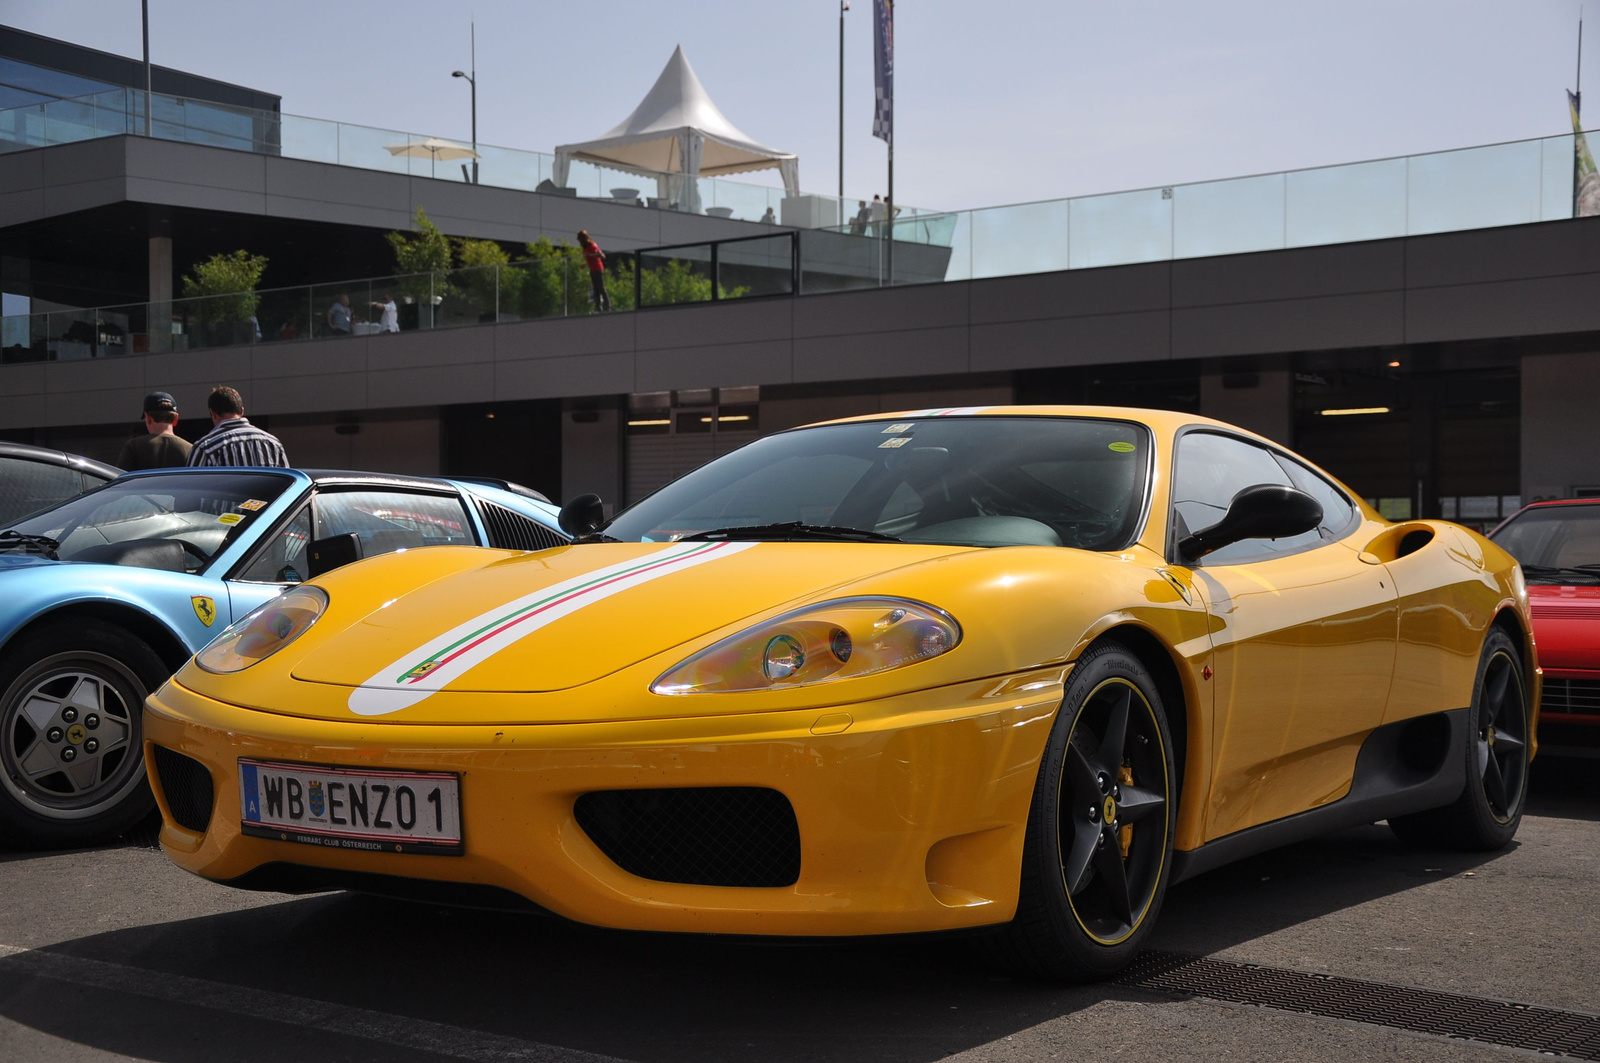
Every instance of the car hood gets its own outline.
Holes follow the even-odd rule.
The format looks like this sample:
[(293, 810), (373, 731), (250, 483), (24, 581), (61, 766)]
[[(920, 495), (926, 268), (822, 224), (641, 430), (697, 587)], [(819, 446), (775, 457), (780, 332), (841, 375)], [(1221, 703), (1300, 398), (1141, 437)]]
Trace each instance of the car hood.
[(30, 554), (19, 552), (0, 553), (0, 572), (10, 571), (43, 566), (53, 566), (63, 563), (37, 554)]
[(1527, 589), (1541, 667), (1560, 670), (1600, 670), (1600, 586), (1563, 586), (1530, 584)]
[[(828, 597), (830, 590), (890, 570), (970, 549), (890, 544), (725, 542), (657, 544), (592, 544), (506, 558), (436, 580), (373, 610), (309, 650), (291, 669), (297, 681), (353, 688), (348, 708), (359, 715), (384, 716), (427, 700), (435, 692), (539, 693), (564, 690), (593, 681), (668, 650), (797, 602)], [(316, 708), (279, 705), (273, 711), (314, 715)], [(330, 584), (330, 595), (337, 604), (342, 591)]]

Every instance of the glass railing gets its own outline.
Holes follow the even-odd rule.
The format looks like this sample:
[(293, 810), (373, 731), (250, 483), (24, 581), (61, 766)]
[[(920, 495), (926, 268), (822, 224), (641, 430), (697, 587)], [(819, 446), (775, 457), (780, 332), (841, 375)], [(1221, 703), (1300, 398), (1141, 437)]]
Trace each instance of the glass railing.
[[(195, 350), (251, 344), (416, 331), (558, 316), (576, 316), (595, 312), (587, 267), (579, 254), (502, 265), (383, 277), (234, 294), (173, 299), (169, 302), (61, 310), (0, 318), (0, 363), (87, 359), (149, 352)], [(614, 255), (618, 266), (605, 276), (614, 306), (624, 309), (634, 306), (636, 286), (651, 275), (636, 279), (630, 255)]]
[(1572, 218), (1575, 136), (1565, 135), (1389, 159), (1206, 182), (897, 219), (863, 227), (860, 223), (829, 228), (829, 233), (877, 240), (876, 284), (926, 283), (931, 260), (918, 261), (904, 246), (942, 247), (949, 257), (942, 280), (960, 280), (1233, 254), (1487, 228)]
[[(470, 179), (471, 159), (457, 157), (452, 149), (462, 144), (407, 132), (238, 107), (158, 93), (150, 94), (152, 109), (147, 131), (144, 91), (117, 88), (90, 96), (44, 102), (0, 110), (0, 153), (123, 134), (142, 135), (324, 163), (459, 182)], [(573, 159), (565, 187), (555, 186), (553, 154), (479, 144), (478, 181), (484, 185), (526, 191), (541, 191), (623, 203), (629, 205), (803, 228), (844, 225), (859, 210), (859, 202), (826, 195), (788, 196), (784, 189), (718, 178), (698, 178), (691, 189), (664, 173), (625, 171)], [(668, 199), (667, 188), (676, 189), (676, 199)]]

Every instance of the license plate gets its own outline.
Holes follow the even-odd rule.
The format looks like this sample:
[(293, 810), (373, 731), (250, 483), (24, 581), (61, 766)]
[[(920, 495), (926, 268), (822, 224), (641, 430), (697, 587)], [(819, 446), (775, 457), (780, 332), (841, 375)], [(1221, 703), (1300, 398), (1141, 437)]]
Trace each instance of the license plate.
[(459, 855), (462, 851), (458, 776), (454, 773), (363, 770), (238, 759), (243, 834), (337, 849), (448, 855)]

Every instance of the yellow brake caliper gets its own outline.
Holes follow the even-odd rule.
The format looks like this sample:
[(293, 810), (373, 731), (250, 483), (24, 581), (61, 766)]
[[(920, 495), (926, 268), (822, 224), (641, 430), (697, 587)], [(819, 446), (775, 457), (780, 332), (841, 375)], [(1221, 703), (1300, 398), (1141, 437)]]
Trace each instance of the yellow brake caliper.
[[(1121, 826), (1118, 832), (1118, 840), (1122, 858), (1126, 860), (1130, 850), (1133, 833), (1132, 824)], [(1134, 780), (1131, 767), (1124, 765), (1118, 769), (1118, 781), (1121, 786), (1130, 787), (1134, 785)]]

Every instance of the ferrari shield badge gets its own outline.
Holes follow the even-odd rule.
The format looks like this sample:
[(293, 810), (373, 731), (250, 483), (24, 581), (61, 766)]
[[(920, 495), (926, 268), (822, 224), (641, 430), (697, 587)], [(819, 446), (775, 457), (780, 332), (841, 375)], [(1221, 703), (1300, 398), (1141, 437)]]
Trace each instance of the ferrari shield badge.
[(201, 595), (193, 595), (190, 600), (197, 616), (206, 627), (212, 626), (216, 618), (215, 603), (212, 597)]

